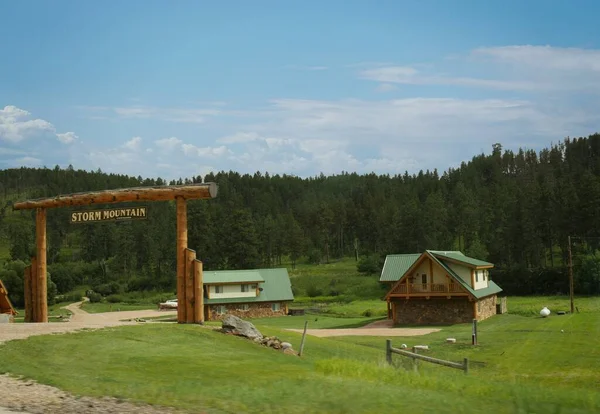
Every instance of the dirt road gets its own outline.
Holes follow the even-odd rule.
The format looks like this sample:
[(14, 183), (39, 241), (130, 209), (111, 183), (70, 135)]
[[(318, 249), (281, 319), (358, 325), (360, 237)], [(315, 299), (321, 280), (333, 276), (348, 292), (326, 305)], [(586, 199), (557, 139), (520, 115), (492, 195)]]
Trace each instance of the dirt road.
[[(404, 337), (425, 335), (431, 333), (440, 331), (440, 329), (434, 328), (392, 328), (392, 320), (385, 320), (377, 321), (359, 328), (335, 329), (307, 329), (307, 334), (318, 337), (351, 336), (382, 336), (391, 337), (402, 336)], [(290, 331), (302, 333), (304, 329), (286, 329)]]
[(0, 343), (10, 340), (19, 339), (24, 339), (30, 336), (70, 332), (86, 328), (90, 329), (124, 325), (134, 325), (138, 323), (134, 321), (124, 321), (129, 319), (154, 317), (161, 316), (176, 315), (176, 311), (169, 311), (147, 310), (134, 311), (112, 312), (92, 314), (86, 312), (80, 308), (82, 302), (78, 302), (69, 305), (63, 308), (72, 312), (72, 316), (68, 322), (44, 323), (19, 323), (3, 324), (0, 328)]

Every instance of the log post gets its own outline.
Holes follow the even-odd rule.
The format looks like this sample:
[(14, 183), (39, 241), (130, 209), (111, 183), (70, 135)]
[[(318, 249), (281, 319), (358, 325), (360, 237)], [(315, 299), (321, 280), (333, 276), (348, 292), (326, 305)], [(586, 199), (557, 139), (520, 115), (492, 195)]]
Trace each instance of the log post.
[(47, 297), (47, 275), (46, 270), (47, 266), (46, 259), (46, 249), (47, 245), (46, 240), (46, 208), (38, 208), (36, 211), (36, 249), (37, 267), (36, 282), (38, 286), (38, 294), (37, 299), (39, 303), (39, 307), (38, 322), (48, 322)]
[(390, 339), (386, 339), (386, 361), (390, 366), (392, 363), (392, 348), (391, 341)]
[(194, 290), (195, 294), (194, 313), (194, 323), (204, 324), (204, 314), (203, 273), (203, 263), (198, 260), (194, 260)]
[(25, 309), (25, 313), (24, 322), (32, 322), (33, 315), (32, 312), (32, 308), (31, 285), (31, 265), (25, 268), (24, 273), (24, 293)]
[(37, 265), (37, 261), (35, 257), (32, 257), (31, 261), (30, 270), (30, 291), (31, 311), (31, 315), (30, 322), (39, 322), (39, 309), (38, 292), (37, 273), (38, 269)]
[(185, 252), (187, 248), (187, 209), (186, 200), (181, 196), (176, 198), (177, 230), (177, 296), (178, 300), (177, 315), (178, 323), (186, 323), (186, 292), (185, 263)]
[(196, 258), (196, 252), (187, 248), (185, 251), (185, 263), (186, 267), (185, 272), (185, 278), (186, 302), (185, 300), (186, 323), (194, 323), (195, 313), (194, 308), (195, 310), (195, 267), (194, 263)]

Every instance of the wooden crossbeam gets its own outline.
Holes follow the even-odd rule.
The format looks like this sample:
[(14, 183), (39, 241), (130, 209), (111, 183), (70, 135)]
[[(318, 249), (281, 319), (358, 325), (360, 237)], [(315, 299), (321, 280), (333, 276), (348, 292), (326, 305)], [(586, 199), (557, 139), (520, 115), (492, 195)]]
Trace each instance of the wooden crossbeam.
[(141, 187), (90, 192), (61, 195), (55, 197), (31, 200), (16, 203), (12, 206), (14, 210), (21, 210), (41, 208), (50, 208), (91, 205), (94, 204), (107, 204), (124, 202), (147, 201), (161, 201), (174, 200), (178, 198), (182, 198), (186, 200), (197, 199), (209, 199), (217, 197), (217, 183), (205, 183), (199, 184), (172, 186), (148, 187)]

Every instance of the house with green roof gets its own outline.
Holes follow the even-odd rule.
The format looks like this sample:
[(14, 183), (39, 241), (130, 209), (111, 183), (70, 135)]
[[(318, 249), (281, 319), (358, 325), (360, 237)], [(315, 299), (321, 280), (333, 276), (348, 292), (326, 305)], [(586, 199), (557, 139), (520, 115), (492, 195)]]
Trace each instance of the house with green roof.
[(390, 288), (385, 298), (388, 306), (388, 318), (392, 319), (394, 324), (403, 325), (431, 325), (465, 323), (474, 319), (482, 320), (496, 314), (497, 295), (503, 290), (489, 278), (489, 270), (494, 267), (492, 263), (469, 257), (458, 251), (441, 251), (427, 250), (419, 254), (395, 254), (387, 256), (380, 277), (380, 282), (389, 284)]
[(206, 320), (218, 320), (230, 314), (243, 318), (248, 318), (287, 315), (288, 311), (288, 304), (294, 300), (288, 273), (286, 268), (276, 268), (274, 269), (234, 270), (214, 271), (204, 271), (203, 275), (205, 316)]

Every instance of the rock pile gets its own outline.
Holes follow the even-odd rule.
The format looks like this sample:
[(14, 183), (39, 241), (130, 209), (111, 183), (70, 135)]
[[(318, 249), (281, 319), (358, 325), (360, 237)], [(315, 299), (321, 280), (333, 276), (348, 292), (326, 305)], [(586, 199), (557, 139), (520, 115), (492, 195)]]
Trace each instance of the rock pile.
[(237, 336), (241, 336), (252, 340), (257, 343), (278, 350), (280, 350), (287, 354), (294, 355), (298, 354), (292, 349), (292, 345), (288, 342), (283, 342), (278, 338), (274, 336), (272, 337), (265, 337), (252, 323), (245, 321), (238, 317), (233, 315), (229, 315), (222, 320), (222, 325), (221, 332), (228, 334), (232, 334)]

